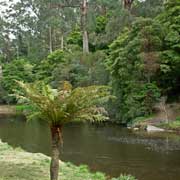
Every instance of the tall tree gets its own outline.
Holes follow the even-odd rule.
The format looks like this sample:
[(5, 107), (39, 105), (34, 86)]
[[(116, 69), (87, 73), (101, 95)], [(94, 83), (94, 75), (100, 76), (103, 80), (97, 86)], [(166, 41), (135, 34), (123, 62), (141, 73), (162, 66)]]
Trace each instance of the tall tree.
[(80, 14), (81, 18), (80, 16), (81, 22), (80, 21), (81, 25), (82, 35), (83, 43), (83, 52), (85, 53), (89, 53), (89, 41), (87, 29), (88, 22), (87, 21), (88, 5), (88, 1), (86, 0), (82, 0), (79, 2), (78, 0), (77, 2), (67, 1), (58, 4), (56, 3), (52, 4), (52, 7), (60, 9), (69, 8), (73, 8), (77, 10), (77, 8), (80, 8), (80, 13), (81, 15)]
[(89, 53), (89, 42), (88, 38), (87, 25), (87, 16), (88, 4), (87, 0), (83, 0), (82, 2), (81, 9), (81, 23), (82, 27), (83, 39), (83, 52), (85, 53)]
[(89, 120), (87, 121), (95, 122), (95, 121), (99, 122), (103, 120), (107, 119), (104, 109), (99, 106), (100, 105), (108, 100), (110, 96), (109, 88), (104, 86), (92, 86), (81, 88), (72, 89), (72, 86), (68, 82), (64, 82), (62, 86), (57, 90), (51, 88), (50, 86), (41, 84), (25, 84), (21, 82), (18, 82), (19, 86), (23, 89), (24, 93), (23, 99), (27, 99), (31, 106), (32, 113), (31, 111), (29, 118), (36, 117), (45, 122), (49, 125), (51, 133), (52, 145), (52, 152), (50, 170), (50, 180), (58, 180), (59, 165), (60, 145), (62, 141), (62, 128), (64, 124), (71, 122), (79, 122)]
[(131, 10), (132, 4), (134, 0), (124, 0), (124, 8), (129, 9), (127, 10)]
[(113, 89), (113, 91), (117, 96), (117, 117), (124, 122), (131, 121), (136, 117), (151, 114), (153, 105), (158, 99), (160, 92), (158, 85), (154, 78), (154, 77), (160, 68), (159, 62), (160, 60), (160, 52), (162, 47), (163, 37), (163, 30), (160, 24), (153, 20), (148, 18), (138, 18), (133, 24), (130, 30), (126, 29), (110, 46), (110, 53), (109, 57), (107, 61), (108, 67), (111, 73)]

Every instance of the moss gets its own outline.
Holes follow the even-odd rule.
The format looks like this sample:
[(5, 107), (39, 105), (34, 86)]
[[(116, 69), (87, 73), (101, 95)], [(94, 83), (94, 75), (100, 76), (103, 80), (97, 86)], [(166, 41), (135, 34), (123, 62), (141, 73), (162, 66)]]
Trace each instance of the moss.
[[(49, 180), (49, 174), (50, 158), (42, 154), (38, 153), (29, 153), (24, 151), (20, 148), (13, 149), (13, 148), (6, 143), (2, 143), (0, 140), (0, 180)], [(59, 175), (61, 180), (105, 180), (107, 179), (105, 175), (106, 174), (100, 173), (102, 172), (91, 173), (88, 168), (88, 167), (84, 165), (78, 166), (73, 165), (72, 163), (68, 163), (60, 162), (60, 170)], [(126, 177), (126, 175), (124, 180), (132, 180)]]

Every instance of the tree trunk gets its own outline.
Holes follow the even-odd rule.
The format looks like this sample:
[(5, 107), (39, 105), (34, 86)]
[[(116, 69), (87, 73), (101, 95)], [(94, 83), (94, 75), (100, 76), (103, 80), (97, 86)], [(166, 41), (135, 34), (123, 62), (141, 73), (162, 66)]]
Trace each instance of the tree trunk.
[(52, 145), (52, 153), (51, 157), (50, 172), (50, 179), (53, 180), (58, 180), (59, 166), (59, 161), (60, 149), (60, 145), (62, 138), (62, 127), (60, 126), (52, 126), (51, 129)]
[(49, 30), (49, 52), (52, 53), (53, 52), (52, 41), (52, 27), (50, 25)]
[(84, 31), (83, 34), (83, 52), (85, 53), (89, 53), (89, 46), (88, 35), (87, 31)]
[(83, 0), (82, 6), (81, 9), (81, 22), (82, 30), (83, 36), (82, 34), (83, 38), (83, 53), (89, 53), (89, 42), (87, 28), (87, 11), (88, 5), (87, 0)]
[(64, 37), (62, 33), (61, 38), (61, 48), (63, 51), (64, 47)]
[(162, 97), (161, 98), (161, 108), (164, 112), (165, 117), (165, 121), (168, 125), (169, 122), (168, 111), (166, 108), (166, 104), (167, 98), (168, 97), (164, 96)]
[(6, 62), (10, 62), (10, 61), (12, 58), (12, 51), (11, 50), (10, 39), (8, 35), (5, 36), (6, 41), (4, 42), (3, 53), (5, 54)]
[(28, 37), (27, 46), (27, 57), (29, 57), (31, 53), (30, 50), (30, 41)]
[(3, 75), (2, 67), (0, 63), (0, 81), (2, 79)]
[(129, 10), (130, 12), (132, 5), (132, 4), (134, 0), (124, 0), (124, 8)]

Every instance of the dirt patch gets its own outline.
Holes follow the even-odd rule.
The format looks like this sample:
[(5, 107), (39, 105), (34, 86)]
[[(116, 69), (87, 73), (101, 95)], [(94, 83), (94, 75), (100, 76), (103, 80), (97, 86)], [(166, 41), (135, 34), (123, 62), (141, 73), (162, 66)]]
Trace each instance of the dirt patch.
[(16, 114), (16, 110), (15, 106), (4, 105), (0, 105), (0, 115), (9, 115)]
[(160, 104), (156, 104), (154, 110), (155, 108), (155, 113), (153, 117), (148, 118), (146, 121), (146, 123), (148, 122), (150, 124), (155, 125), (159, 123), (166, 122), (164, 123), (169, 122), (175, 121), (177, 117), (180, 117), (180, 103), (163, 104), (159, 103)]

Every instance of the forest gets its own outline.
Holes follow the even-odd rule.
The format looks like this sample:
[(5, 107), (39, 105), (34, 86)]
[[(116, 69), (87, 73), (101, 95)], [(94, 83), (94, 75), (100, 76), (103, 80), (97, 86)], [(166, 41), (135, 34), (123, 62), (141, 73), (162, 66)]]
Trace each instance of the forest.
[(27, 82), (43, 81), (47, 84), (50, 84), (53, 88), (57, 88), (61, 82), (65, 80), (70, 82), (75, 87), (84, 87), (90, 85), (109, 85), (113, 94), (117, 98), (105, 104), (109, 113), (113, 120), (121, 123), (127, 123), (131, 122), (138, 117), (148, 116), (153, 114), (155, 104), (164, 96), (167, 102), (179, 101), (180, 85), (180, 5), (179, 0), (149, 0), (141, 1), (97, 0), (82, 1), (78, 0), (69, 1), (53, 0), (38, 0), (34, 1), (28, 0), (10, 2), (1, 0), (0, 27), (0, 60), (1, 68), (0, 100), (1, 104), (14, 104), (18, 103), (14, 95), (13, 97), (14, 90), (18, 90), (18, 86), (15, 80)]
[(0, 0), (0, 179), (15, 180), (49, 180), (56, 180), (60, 179), (65, 180), (136, 180), (136, 178), (144, 180), (161, 180), (168, 179), (177, 180), (180, 176), (179, 158), (180, 144), (180, 13), (180, 0)]

